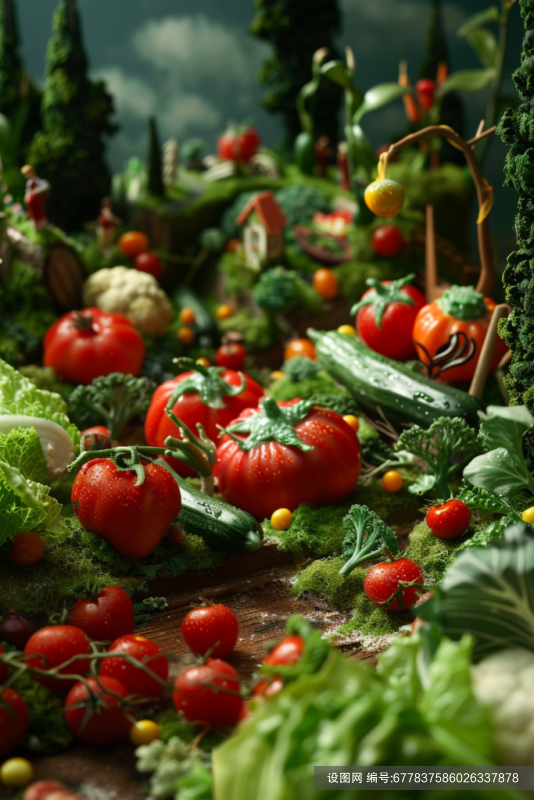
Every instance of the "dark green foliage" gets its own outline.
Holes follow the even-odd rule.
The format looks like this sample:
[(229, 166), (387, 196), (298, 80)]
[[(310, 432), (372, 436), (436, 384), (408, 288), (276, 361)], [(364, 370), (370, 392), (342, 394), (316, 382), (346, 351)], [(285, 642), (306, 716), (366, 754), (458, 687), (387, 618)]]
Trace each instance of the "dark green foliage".
[(298, 224), (303, 224), (310, 223), (315, 213), (328, 210), (328, 202), (323, 192), (316, 188), (311, 186), (298, 184), (286, 187), (276, 192), (275, 197), (281, 208), (286, 218), (286, 225), (288, 230)]
[(157, 127), (156, 119), (153, 117), (149, 117), (149, 142), (148, 165), (148, 184), (147, 186), (149, 194), (159, 197), (163, 197), (165, 192), (162, 175), (162, 162), (161, 149)]
[[(506, 110), (498, 127), (498, 131), (503, 141), (509, 148), (505, 163), (506, 185), (514, 187), (519, 194), (518, 211), (515, 222), (518, 249), (509, 256), (508, 263), (503, 275), (506, 299), (512, 305), (512, 314), (500, 323), (500, 332), (514, 354), (508, 374), (504, 380), (509, 393), (511, 405), (524, 405), (534, 413), (534, 185), (532, 178), (534, 171), (534, 113), (532, 109), (534, 98), (534, 0), (521, 0), (520, 6), (525, 26), (525, 34), (520, 66), (514, 74), (514, 82), (519, 95), (518, 108)], [(525, 455), (530, 472), (534, 471), (534, 437), (530, 433), (525, 436)]]
[[(330, 409), (343, 416), (348, 415), (354, 415), (358, 414), (359, 410), (357, 405), (351, 396), (341, 390), (337, 393), (317, 393), (311, 396), (314, 404)], [(360, 444), (361, 442), (361, 437), (359, 434)], [(369, 428), (370, 426), (365, 426)]]
[[(301, 124), (295, 105), (298, 93), (309, 80), (313, 54), (321, 47), (329, 47), (329, 57), (336, 58), (337, 54), (334, 41), (341, 28), (341, 17), (336, 0), (316, 0), (312, 3), (301, 0), (255, 0), (256, 15), (250, 28), (251, 33), (258, 38), (269, 43), (272, 49), (259, 74), (259, 79), (266, 91), (263, 100), (264, 107), (283, 116), (286, 148), (292, 147), (293, 141), (301, 131)], [(327, 80), (321, 83), (315, 99), (314, 118), (316, 136), (327, 135), (333, 145), (338, 139), (338, 116), (341, 99), (341, 89)]]
[(284, 313), (296, 308), (312, 312), (321, 309), (322, 301), (316, 290), (294, 272), (278, 266), (263, 272), (254, 290), (254, 298), (259, 307), (268, 313)]
[(0, 112), (10, 118), (20, 101), (20, 84), (23, 74), (23, 67), (19, 52), (20, 39), (16, 15), (15, 0), (3, 0), (0, 4)]
[(315, 377), (321, 369), (321, 366), (315, 361), (309, 358), (301, 356), (294, 356), (294, 357), (285, 362), (282, 368), (282, 370), (287, 377), (293, 382), (297, 382)]
[(110, 120), (113, 110), (113, 101), (101, 81), (91, 82), (88, 77), (88, 63), (83, 43), (80, 22), (75, 0), (60, 0), (53, 22), (53, 32), (48, 47), (46, 69), (46, 82), (42, 105), (43, 129), (33, 139), (28, 156), (38, 175), (50, 181), (52, 189), (47, 206), (50, 220), (67, 230), (79, 229), (83, 223), (97, 218), (102, 198), (110, 193), (110, 174), (104, 159), (105, 151), (104, 137), (112, 135), (117, 128)]

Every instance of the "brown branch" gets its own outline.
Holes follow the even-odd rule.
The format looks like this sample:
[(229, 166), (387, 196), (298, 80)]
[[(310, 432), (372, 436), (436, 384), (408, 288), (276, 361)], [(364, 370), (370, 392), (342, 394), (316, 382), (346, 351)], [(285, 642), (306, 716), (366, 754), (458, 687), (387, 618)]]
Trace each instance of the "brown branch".
[(496, 306), (493, 312), (485, 339), (471, 384), (469, 394), (481, 401), (495, 346), (498, 333), (498, 325), (500, 318), (507, 317), (510, 312), (510, 307), (505, 303)]

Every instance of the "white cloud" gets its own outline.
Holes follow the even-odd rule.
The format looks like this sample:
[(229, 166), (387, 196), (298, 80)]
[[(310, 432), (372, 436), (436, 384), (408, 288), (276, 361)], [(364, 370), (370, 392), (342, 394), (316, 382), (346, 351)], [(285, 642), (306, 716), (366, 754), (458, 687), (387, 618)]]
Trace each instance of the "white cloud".
[(155, 112), (157, 105), (157, 96), (155, 90), (144, 81), (134, 76), (126, 74), (121, 68), (112, 66), (102, 69), (95, 73), (95, 77), (105, 81), (108, 91), (113, 95), (118, 115), (138, 118), (146, 118)]
[(220, 126), (222, 118), (220, 110), (216, 109), (213, 104), (200, 95), (191, 94), (175, 95), (163, 110), (159, 118), (162, 124), (162, 128), (170, 135), (174, 135), (180, 137), (194, 129), (211, 131)]

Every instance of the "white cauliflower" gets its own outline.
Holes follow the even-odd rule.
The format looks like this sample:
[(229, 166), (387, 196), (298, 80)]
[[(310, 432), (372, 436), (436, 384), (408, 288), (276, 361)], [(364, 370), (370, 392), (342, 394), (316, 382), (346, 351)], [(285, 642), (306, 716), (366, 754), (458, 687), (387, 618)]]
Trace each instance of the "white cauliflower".
[(534, 652), (520, 648), (498, 651), (472, 667), (475, 694), (481, 702), (493, 710), (496, 740), (498, 751), (498, 764), (508, 766), (534, 766), (534, 694), (532, 690), (534, 683)]
[(106, 312), (121, 314), (128, 317), (140, 332), (152, 336), (164, 335), (172, 318), (173, 311), (169, 298), (152, 275), (122, 266), (102, 269), (90, 276), (84, 284), (83, 297), (85, 306), (96, 306)]

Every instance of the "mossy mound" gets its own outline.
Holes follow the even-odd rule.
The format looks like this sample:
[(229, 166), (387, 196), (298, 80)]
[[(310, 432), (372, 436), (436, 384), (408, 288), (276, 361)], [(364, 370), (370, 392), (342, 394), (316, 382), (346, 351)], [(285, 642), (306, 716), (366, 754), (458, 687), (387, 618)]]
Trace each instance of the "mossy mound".
[(438, 583), (443, 577), (445, 571), (454, 557), (459, 547), (470, 538), (466, 535), (452, 540), (440, 539), (432, 533), (426, 522), (423, 521), (416, 525), (409, 538), (409, 546), (403, 555), (418, 564), (423, 572), (426, 583)]

